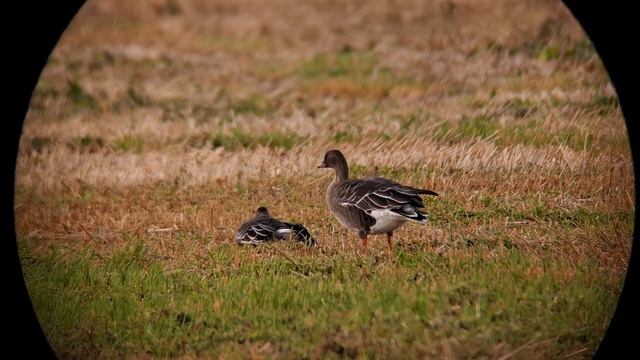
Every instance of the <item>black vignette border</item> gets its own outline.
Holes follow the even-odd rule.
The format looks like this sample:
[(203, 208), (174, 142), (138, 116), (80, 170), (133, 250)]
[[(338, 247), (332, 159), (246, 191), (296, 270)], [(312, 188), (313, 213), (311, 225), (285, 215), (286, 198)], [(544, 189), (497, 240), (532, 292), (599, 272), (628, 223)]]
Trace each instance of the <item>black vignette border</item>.
[[(9, 321), (5, 323), (3, 354), (27, 356), (38, 355), (42, 358), (53, 358), (54, 354), (38, 322), (26, 289), (17, 250), (13, 207), (14, 181), (17, 150), (23, 123), (35, 85), (50, 54), (62, 34), (86, 0), (65, 0), (44, 2), (24, 1), (5, 13), (14, 23), (4, 29), (10, 47), (5, 51), (10, 64), (4, 68), (8, 79), (3, 82), (9, 110), (8, 119), (2, 122), (1, 132), (7, 146), (0, 157), (3, 171), (1, 198), (1, 227), (5, 248), (3, 252), (11, 259), (2, 262), (7, 266), (5, 285), (10, 298), (6, 309), (9, 313)], [(640, 118), (635, 85), (638, 81), (638, 58), (633, 52), (634, 34), (632, 3), (628, 2), (607, 3), (582, 0), (562, 0), (574, 15), (592, 41), (610, 77), (618, 96), (627, 127), (635, 165), (638, 158), (638, 122)], [(638, 305), (640, 300), (637, 277), (638, 248), (637, 243), (638, 232), (634, 231), (634, 242), (623, 289), (615, 312), (606, 334), (594, 358), (621, 358), (633, 350), (633, 343), (637, 338), (637, 333), (631, 329), (639, 318)], [(639, 177), (638, 167), (634, 165), (634, 174), (636, 181)], [(636, 205), (640, 196), (636, 190)], [(639, 224), (636, 215), (634, 229)]]
[(53, 49), (73, 18), (84, 4), (86, 0), (59, 0), (57, 1), (24, 1), (16, 2), (3, 13), (12, 21), (4, 22), (4, 34), (9, 46), (5, 50), (5, 58), (8, 62), (3, 69), (6, 75), (2, 85), (8, 112), (1, 123), (0, 131), (4, 145), (1, 153), (2, 181), (0, 195), (0, 226), (2, 234), (3, 252), (7, 258), (3, 262), (6, 276), (4, 284), (9, 300), (4, 306), (10, 320), (3, 322), (4, 331), (2, 351), (3, 358), (56, 358), (38, 321), (26, 288), (17, 248), (14, 217), (14, 205), (15, 175), (18, 146), (24, 120), (30, 103), (31, 97), (40, 75)]
[[(578, 0), (562, 0), (580, 24), (592, 42), (608, 74), (617, 94), (627, 129), (632, 152), (636, 185), (635, 204), (638, 204), (639, 196), (637, 189), (639, 149), (639, 124), (640, 118), (637, 87), (639, 79), (638, 73), (639, 59), (634, 45), (637, 41), (638, 26), (633, 14), (638, 14), (633, 9), (632, 2), (620, 1), (611, 2)], [(640, 299), (638, 285), (638, 218), (636, 213), (634, 224), (633, 242), (626, 276), (616, 309), (605, 335), (594, 356), (595, 359), (632, 358), (634, 353), (638, 354), (636, 342), (640, 339), (637, 332), (638, 327)]]

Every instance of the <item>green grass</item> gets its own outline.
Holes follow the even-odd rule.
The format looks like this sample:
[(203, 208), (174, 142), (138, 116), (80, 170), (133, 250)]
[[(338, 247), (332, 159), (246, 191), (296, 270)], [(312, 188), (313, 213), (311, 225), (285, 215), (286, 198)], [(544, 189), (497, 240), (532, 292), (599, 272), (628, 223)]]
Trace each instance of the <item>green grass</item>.
[(551, 41), (547, 35), (540, 35), (538, 39), (528, 40), (520, 44), (508, 46), (492, 40), (488, 42), (483, 46), (477, 46), (471, 49), (468, 54), (470, 56), (476, 55), (482, 51), (492, 52), (498, 55), (504, 55), (513, 56), (520, 53), (525, 54), (532, 58), (536, 58), (543, 61), (563, 60), (586, 61), (598, 56), (591, 42), (587, 39), (575, 41)]
[(46, 148), (54, 144), (54, 142), (51, 138), (47, 137), (35, 137), (30, 140), (30, 145), (31, 149), (37, 152), (41, 152), (42, 151)]
[[(457, 355), (465, 358), (489, 356), (495, 343), (506, 342), (515, 347), (528, 341), (554, 339), (555, 345), (547, 355), (555, 357), (575, 347), (595, 346), (603, 329), (593, 326), (611, 313), (615, 304), (610, 288), (615, 286), (603, 271), (590, 262), (573, 265), (557, 259), (534, 260), (515, 249), (501, 251), (489, 261), (480, 253), (460, 253), (455, 256), (399, 250), (396, 264), (370, 259), (363, 262), (342, 255), (296, 258), (297, 266), (283, 258), (241, 261), (260, 249), (239, 249), (232, 245), (220, 245), (210, 252), (210, 260), (195, 272), (165, 270), (162, 258), (148, 251), (142, 243), (132, 239), (130, 247), (104, 259), (89, 251), (70, 254), (53, 252), (46, 256), (39, 256), (22, 249), (22, 258), (30, 292), (39, 316), (56, 348), (87, 347), (83, 350), (92, 354), (91, 343), (102, 351), (101, 356), (122, 356), (132, 354), (172, 357), (187, 353), (218, 354), (253, 343), (271, 343), (287, 356), (296, 358), (333, 353), (371, 357), (419, 357), (436, 344), (454, 335), (460, 346), (455, 348)], [(578, 269), (565, 277), (559, 276), (568, 269)], [(543, 267), (543, 271), (531, 273), (531, 269)]]
[[(500, 147), (507, 147), (520, 144), (541, 148), (548, 146), (564, 145), (574, 150), (589, 150), (596, 145), (600, 147), (610, 146), (611, 142), (607, 138), (598, 142), (593, 132), (569, 125), (554, 132), (545, 130), (541, 120), (536, 117), (509, 122), (502, 124), (494, 117), (482, 114), (468, 118), (464, 118), (459, 121), (452, 121), (446, 120), (440, 123), (431, 134), (434, 140), (450, 143), (462, 142), (471, 139), (488, 139)], [(521, 111), (516, 108), (509, 111)]]
[(594, 111), (598, 113), (598, 115), (603, 116), (609, 115), (619, 107), (619, 102), (617, 96), (595, 95), (589, 102), (586, 106), (586, 109), (590, 111)]
[(547, 61), (553, 60), (559, 58), (561, 55), (561, 50), (559, 47), (555, 46), (545, 46), (540, 50), (539, 55), (539, 56), (542, 60)]
[(464, 139), (475, 138), (481, 138), (483, 139), (488, 138), (493, 135), (499, 130), (500, 126), (496, 120), (484, 115), (480, 115), (468, 119), (464, 119), (460, 121), (457, 131), (457, 136), (458, 136)]
[(255, 94), (248, 97), (241, 99), (234, 100), (229, 106), (229, 110), (234, 112), (235, 114), (239, 114), (250, 113), (258, 115), (268, 115), (274, 111), (274, 106), (266, 99), (262, 95)]
[(277, 148), (290, 149), (295, 145), (302, 142), (305, 138), (294, 133), (272, 132), (263, 132), (259, 134), (251, 134), (240, 129), (233, 129), (229, 134), (220, 132), (214, 133), (211, 137), (211, 143), (213, 148), (223, 147), (228, 150), (235, 150), (243, 148), (248, 149), (252, 149), (259, 145), (268, 147)]
[(570, 47), (564, 52), (564, 56), (571, 59), (582, 60), (582, 61), (590, 59), (596, 57), (597, 53), (592, 43), (587, 39), (582, 40), (574, 42), (571, 47)]
[[(181, 120), (190, 117), (195, 119), (200, 123), (207, 122), (222, 115), (219, 120), (229, 122), (233, 120), (230, 116), (231, 113), (236, 115), (247, 114), (252, 114), (260, 116), (267, 116), (275, 112), (276, 106), (259, 94), (254, 94), (247, 97), (241, 98), (232, 98), (226, 99), (227, 104), (214, 106), (209, 104), (193, 103), (189, 99), (182, 97), (172, 97), (158, 102), (157, 105), (162, 111), (162, 119), (166, 121)], [(142, 93), (130, 89), (119, 101), (114, 104), (114, 109), (141, 107), (152, 105), (152, 101)], [(222, 96), (227, 97), (226, 93), (222, 92)]]
[(309, 60), (303, 63), (300, 69), (300, 75), (304, 78), (309, 79), (329, 77), (366, 77), (370, 76), (377, 62), (377, 60), (373, 54), (368, 52), (356, 52), (349, 48), (344, 48), (333, 53), (325, 53), (317, 54)]
[(333, 133), (332, 139), (334, 143), (355, 143), (359, 142), (362, 138), (356, 129), (349, 129), (346, 131), (338, 130)]
[(445, 199), (440, 199), (429, 204), (430, 209), (430, 221), (441, 226), (447, 226), (451, 221), (455, 221), (458, 225), (466, 225), (473, 221), (480, 222), (498, 219), (513, 221), (527, 220), (531, 222), (552, 224), (570, 228), (605, 227), (618, 226), (629, 232), (633, 230), (634, 212), (623, 210), (611, 211), (593, 210), (585, 208), (563, 209), (540, 202), (533, 198), (525, 197), (515, 200), (507, 201), (486, 197), (482, 198), (480, 202), (483, 205), (472, 210), (462, 210), (461, 204)]
[(81, 152), (94, 152), (105, 147), (106, 143), (104, 139), (100, 136), (84, 135), (85, 136), (77, 137), (72, 139), (67, 142), (67, 146), (73, 150)]
[(369, 51), (355, 50), (349, 47), (345, 47), (337, 51), (321, 53), (302, 63), (297, 74), (303, 79), (307, 81), (310, 88), (325, 88), (326, 92), (349, 97), (362, 96), (372, 96), (377, 98), (386, 97), (395, 86), (408, 85), (418, 88), (426, 88), (429, 84), (423, 84), (416, 81), (409, 76), (400, 73), (380, 64), (376, 55)]
[(114, 147), (118, 150), (122, 151), (127, 152), (141, 153), (144, 148), (144, 142), (142, 137), (129, 135), (128, 134), (121, 137), (114, 142)]
[(67, 96), (76, 109), (99, 110), (99, 106), (97, 101), (91, 94), (87, 92), (79, 82), (75, 80), (68, 80), (68, 87)]

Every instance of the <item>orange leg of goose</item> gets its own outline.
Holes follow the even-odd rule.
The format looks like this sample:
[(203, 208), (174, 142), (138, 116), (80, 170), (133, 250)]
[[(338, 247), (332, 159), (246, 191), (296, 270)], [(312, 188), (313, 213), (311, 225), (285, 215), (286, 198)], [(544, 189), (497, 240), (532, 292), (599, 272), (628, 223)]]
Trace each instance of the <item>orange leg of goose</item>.
[(393, 255), (392, 238), (392, 234), (390, 231), (388, 234), (387, 232), (387, 236), (388, 252), (390, 257), (394, 256)]

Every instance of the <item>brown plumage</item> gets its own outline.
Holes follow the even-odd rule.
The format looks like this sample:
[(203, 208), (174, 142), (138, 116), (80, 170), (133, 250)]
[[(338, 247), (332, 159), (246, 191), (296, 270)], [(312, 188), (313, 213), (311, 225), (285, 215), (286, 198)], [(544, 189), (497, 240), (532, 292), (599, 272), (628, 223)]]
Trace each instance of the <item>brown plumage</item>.
[(426, 225), (427, 215), (418, 209), (424, 207), (424, 203), (420, 195), (428, 195), (439, 196), (434, 191), (416, 188), (400, 184), (394, 181), (379, 177), (365, 177), (361, 179), (349, 179), (349, 170), (347, 162), (343, 154), (338, 150), (330, 150), (325, 155), (324, 160), (318, 168), (334, 168), (336, 176), (334, 180), (329, 186), (326, 193), (326, 202), (331, 212), (342, 225), (351, 230), (356, 231), (362, 240), (365, 251), (367, 246), (367, 235), (386, 233), (390, 255), (392, 251), (391, 238), (394, 230), (399, 227), (407, 221), (413, 221)]
[(237, 230), (235, 238), (238, 244), (256, 244), (268, 241), (277, 241), (292, 237), (308, 245), (315, 245), (316, 241), (310, 234), (306, 228), (302, 225), (289, 223), (273, 218), (266, 207), (259, 207), (256, 211), (255, 217), (243, 223)]

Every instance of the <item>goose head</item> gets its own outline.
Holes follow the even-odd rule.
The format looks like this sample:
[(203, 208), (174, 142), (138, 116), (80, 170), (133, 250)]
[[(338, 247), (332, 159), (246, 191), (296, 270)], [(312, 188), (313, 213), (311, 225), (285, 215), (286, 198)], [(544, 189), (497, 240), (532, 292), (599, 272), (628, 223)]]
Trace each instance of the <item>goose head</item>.
[(332, 168), (336, 171), (336, 175), (338, 180), (344, 180), (348, 179), (348, 165), (346, 159), (342, 153), (338, 150), (333, 149), (325, 153), (324, 159), (318, 168)]
[(262, 206), (256, 209), (256, 216), (270, 216), (270, 215), (267, 208)]

